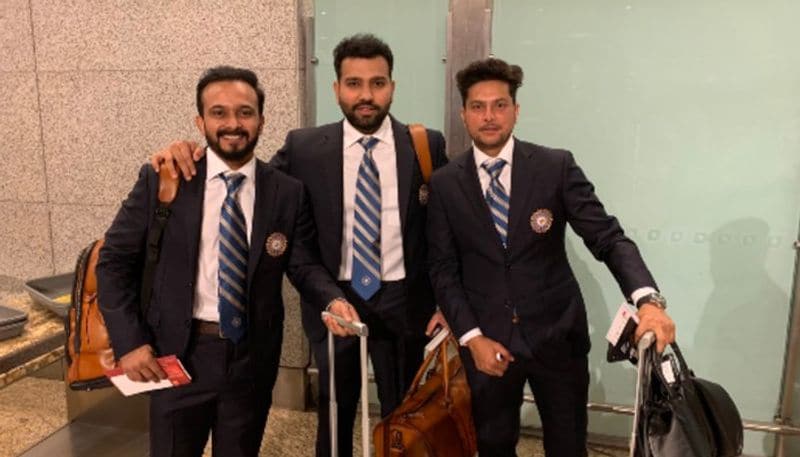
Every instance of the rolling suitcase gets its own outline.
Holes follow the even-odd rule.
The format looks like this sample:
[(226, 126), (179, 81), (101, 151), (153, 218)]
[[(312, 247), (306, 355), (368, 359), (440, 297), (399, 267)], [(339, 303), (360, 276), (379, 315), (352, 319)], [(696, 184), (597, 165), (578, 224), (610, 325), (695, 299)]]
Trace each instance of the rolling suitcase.
[[(322, 318), (329, 316), (336, 320), (339, 325), (354, 330), (360, 339), (361, 388), (362, 450), (364, 457), (370, 457), (370, 437), (369, 414), (367, 358), (367, 338), (369, 334), (367, 325), (360, 322), (349, 323), (332, 313), (322, 312)], [(327, 343), (328, 347), (329, 381), (330, 402), (329, 413), (331, 452), (332, 457), (338, 457), (338, 424), (335, 377), (335, 362), (334, 335), (329, 331)]]

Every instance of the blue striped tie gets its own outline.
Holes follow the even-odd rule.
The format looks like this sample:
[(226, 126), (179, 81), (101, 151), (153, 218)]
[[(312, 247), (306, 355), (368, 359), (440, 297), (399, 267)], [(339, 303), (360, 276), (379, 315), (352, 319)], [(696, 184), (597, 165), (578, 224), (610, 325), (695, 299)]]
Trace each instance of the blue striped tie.
[(245, 176), (239, 173), (220, 174), (221, 178), (226, 182), (227, 194), (222, 205), (220, 221), (219, 267), (218, 272), (219, 285), (218, 290), (219, 298), (218, 309), (221, 335), (237, 343), (244, 337), (246, 330), (246, 278), (248, 258), (248, 247), (246, 225), (244, 215), (236, 197)]
[(366, 301), (375, 294), (380, 287), (381, 271), (381, 250), (380, 245), (381, 223), (381, 193), (378, 169), (373, 159), (372, 153), (374, 146), (378, 143), (378, 139), (371, 137), (363, 137), (359, 142), (365, 151), (358, 172), (356, 188), (354, 232), (353, 241), (353, 261), (351, 285), (355, 292)]
[(486, 160), (481, 166), (489, 175), (491, 180), (486, 192), (485, 198), (490, 211), (493, 222), (502, 242), (503, 246), (507, 248), (508, 221), (509, 205), (510, 199), (499, 178), (503, 168), (506, 164), (506, 160), (499, 158)]

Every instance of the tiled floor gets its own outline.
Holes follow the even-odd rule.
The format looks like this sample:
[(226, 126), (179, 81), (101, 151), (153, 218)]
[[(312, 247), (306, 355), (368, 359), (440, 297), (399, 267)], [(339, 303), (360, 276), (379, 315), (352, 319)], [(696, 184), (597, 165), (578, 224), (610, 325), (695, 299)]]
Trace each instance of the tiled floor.
[[(35, 378), (29, 377), (8, 386), (0, 390), (0, 457), (15, 457), (62, 426), (66, 423), (66, 403), (62, 381)], [(315, 428), (315, 413), (273, 409), (270, 415), (265, 437), (260, 455), (271, 457), (312, 457)], [(519, 456), (544, 456), (540, 440), (527, 437), (521, 440), (518, 450)], [(614, 451), (591, 451), (590, 457), (610, 456), (621, 457), (628, 454), (615, 449)], [(357, 455), (360, 455), (360, 435), (354, 439)], [(205, 454), (210, 457), (210, 451)]]

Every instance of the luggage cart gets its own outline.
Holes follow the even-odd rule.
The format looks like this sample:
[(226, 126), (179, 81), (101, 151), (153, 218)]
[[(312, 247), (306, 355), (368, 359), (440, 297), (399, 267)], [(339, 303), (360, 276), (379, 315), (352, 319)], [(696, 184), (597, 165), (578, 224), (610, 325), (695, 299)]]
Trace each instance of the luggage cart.
[[(360, 322), (348, 322), (334, 314), (324, 311), (322, 317), (331, 317), (341, 326), (355, 331), (360, 340), (361, 388), (361, 413), (362, 435), (362, 452), (364, 457), (370, 457), (370, 439), (369, 412), (367, 359), (367, 339), (369, 334), (367, 325)], [(338, 457), (338, 425), (335, 376), (335, 359), (334, 336), (329, 330), (327, 339), (329, 371), (329, 394), (330, 400), (329, 413), (331, 453), (332, 457)]]

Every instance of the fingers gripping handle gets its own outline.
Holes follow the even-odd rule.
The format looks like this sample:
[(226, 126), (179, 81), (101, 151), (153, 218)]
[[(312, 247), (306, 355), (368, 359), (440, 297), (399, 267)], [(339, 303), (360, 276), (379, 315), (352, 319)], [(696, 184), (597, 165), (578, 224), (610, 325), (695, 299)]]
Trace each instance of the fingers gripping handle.
[(329, 317), (333, 319), (341, 326), (356, 331), (356, 336), (362, 337), (369, 335), (368, 328), (366, 325), (360, 322), (349, 322), (337, 315), (323, 310), (322, 315), (323, 319)]

